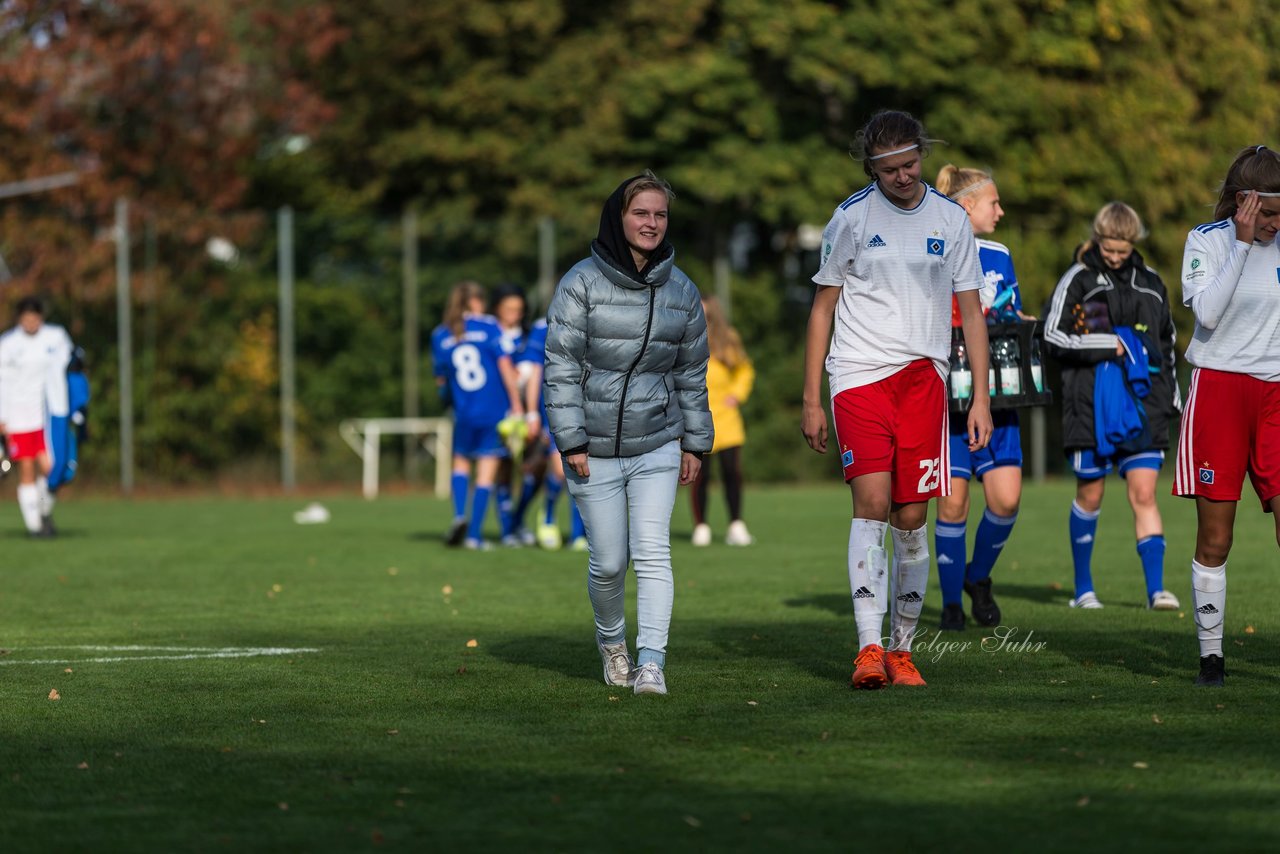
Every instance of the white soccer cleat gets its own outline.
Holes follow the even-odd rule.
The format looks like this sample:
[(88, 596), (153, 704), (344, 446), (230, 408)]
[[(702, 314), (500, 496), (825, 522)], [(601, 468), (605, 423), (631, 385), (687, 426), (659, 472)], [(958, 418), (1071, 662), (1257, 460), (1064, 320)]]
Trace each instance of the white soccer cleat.
[(641, 666), (635, 671), (633, 694), (655, 694), (664, 695), (668, 694), (662, 668), (652, 661)]
[(623, 687), (633, 684), (635, 677), (636, 671), (625, 641), (617, 644), (605, 644), (598, 641), (598, 646), (602, 660), (604, 681), (607, 685)]
[(742, 519), (731, 522), (726, 533), (725, 539), (725, 543), (730, 546), (751, 546), (754, 542), (754, 538), (750, 533)]
[(1069, 601), (1069, 607), (1084, 609), (1100, 609), (1104, 607), (1094, 592), (1090, 591), (1077, 598), (1074, 598)]
[(1180, 603), (1176, 596), (1170, 592), (1165, 590), (1159, 590), (1153, 594), (1147, 608), (1152, 610), (1165, 611), (1177, 611), (1180, 607)]
[(493, 547), (489, 541), (475, 538), (466, 538), (463, 543), (464, 549), (472, 551), (490, 551)]
[(705, 547), (710, 545), (712, 541), (712, 532), (709, 525), (703, 523), (695, 526), (691, 539), (692, 545), (696, 547)]
[(589, 551), (589, 542), (585, 536), (579, 536), (572, 541), (570, 545), (570, 550), (576, 552), (585, 552)]

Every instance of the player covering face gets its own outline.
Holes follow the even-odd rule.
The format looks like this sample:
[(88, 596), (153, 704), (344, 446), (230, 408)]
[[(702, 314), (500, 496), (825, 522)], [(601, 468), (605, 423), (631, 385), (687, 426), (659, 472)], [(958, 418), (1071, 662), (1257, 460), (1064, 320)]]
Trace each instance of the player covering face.
[(1195, 499), (1197, 512), (1196, 544), (1191, 569), (1195, 619), (1200, 650), (1198, 687), (1223, 687), (1226, 673), (1223, 648), (1227, 569), (1237, 506), (1246, 474), (1265, 512), (1272, 513), (1280, 541), (1280, 351), (1274, 331), (1280, 327), (1280, 290), (1275, 282), (1280, 256), (1275, 237), (1280, 223), (1280, 155), (1260, 144), (1241, 150), (1229, 168), (1215, 210), (1215, 221), (1197, 226), (1188, 233), (1182, 268), (1182, 302), (1195, 313), (1195, 330), (1185, 356), (1194, 367), (1179, 439), (1174, 494)]

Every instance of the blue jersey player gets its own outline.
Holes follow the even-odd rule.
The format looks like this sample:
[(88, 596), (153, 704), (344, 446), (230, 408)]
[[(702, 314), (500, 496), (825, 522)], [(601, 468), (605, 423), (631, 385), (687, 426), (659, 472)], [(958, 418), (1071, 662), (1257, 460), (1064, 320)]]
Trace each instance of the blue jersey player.
[[(938, 499), (935, 546), (943, 605), (940, 629), (959, 631), (966, 627), (961, 591), (970, 594), (972, 617), (982, 626), (994, 626), (1000, 622), (1000, 610), (991, 593), (991, 571), (1012, 530), (1017, 517), (1022, 487), (1022, 453), (1018, 415), (1014, 409), (992, 411), (994, 430), (988, 447), (970, 453), (964, 423), (952, 422), (950, 434), (951, 495)], [(1022, 313), (1022, 302), (1010, 254), (1003, 244), (978, 238), (979, 261), (985, 280), (979, 296), (989, 323), (1000, 323), (1032, 318)], [(990, 234), (1003, 214), (996, 186), (987, 172), (948, 164), (939, 172), (936, 187), (966, 209), (975, 235)], [(982, 482), (986, 508), (976, 534), (971, 558), (967, 550), (967, 519), (969, 511), (969, 480), (974, 475)]]
[[(561, 530), (556, 521), (556, 504), (565, 482), (562, 459), (551, 432), (546, 428), (545, 406), (542, 377), (545, 364), (545, 350), (547, 334), (547, 322), (544, 318), (535, 322), (527, 334), (524, 347), (518, 359), (521, 373), (528, 372), (525, 401), (526, 410), (538, 413), (543, 426), (541, 439), (547, 447), (546, 471), (543, 481), (546, 490), (544, 511), (536, 529), (536, 542), (543, 548), (551, 550), (559, 549), (563, 541)], [(570, 497), (570, 543), (574, 550), (583, 551), (587, 546), (584, 526), (576, 504)], [(527, 473), (517, 515), (518, 519), (522, 519), (536, 492), (536, 478)]]
[[(432, 333), (432, 352), (436, 381), (445, 399), (453, 405), (454, 416), (452, 496), (454, 505), (454, 519), (446, 542), (478, 550), (487, 546), (480, 535), (501, 459), (508, 454), (497, 427), (509, 411), (517, 415), (523, 414), (510, 347), (494, 317), (483, 314), (484, 290), (474, 282), (462, 282), (452, 288), (442, 324)], [(472, 461), (475, 461), (475, 486), (469, 523), (466, 514)]]

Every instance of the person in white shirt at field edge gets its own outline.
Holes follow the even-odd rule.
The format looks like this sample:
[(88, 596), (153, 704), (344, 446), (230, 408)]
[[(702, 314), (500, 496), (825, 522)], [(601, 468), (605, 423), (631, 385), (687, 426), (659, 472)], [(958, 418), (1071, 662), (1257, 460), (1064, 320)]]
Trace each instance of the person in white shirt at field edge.
[(31, 537), (48, 538), (57, 535), (52, 520), (54, 499), (48, 488), (47, 477), (52, 469), (53, 462), (46, 443), (45, 428), (48, 415), (65, 415), (68, 409), (67, 368), (73, 352), (72, 343), (64, 327), (44, 322), (45, 311), (40, 299), (24, 296), (16, 305), (17, 325), (0, 336), (0, 435), (6, 437), (8, 454), (17, 465), (19, 476), (17, 499), (24, 523)]

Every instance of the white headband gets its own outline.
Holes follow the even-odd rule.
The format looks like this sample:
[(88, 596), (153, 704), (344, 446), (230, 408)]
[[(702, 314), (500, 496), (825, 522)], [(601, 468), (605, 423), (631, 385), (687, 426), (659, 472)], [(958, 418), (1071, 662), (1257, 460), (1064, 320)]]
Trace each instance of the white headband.
[(1253, 190), (1256, 195), (1260, 197), (1269, 197), (1271, 198), (1280, 197), (1280, 192), (1265, 192)]
[(985, 178), (950, 195), (950, 199), (954, 200), (972, 193), (986, 186), (994, 183), (991, 178)]
[(917, 143), (905, 147), (875, 155), (867, 158), (869, 161), (873, 161), (917, 149), (921, 146)]

